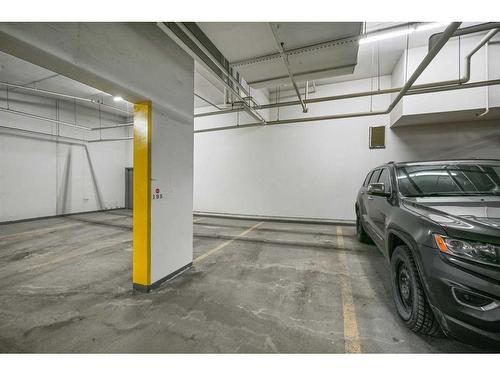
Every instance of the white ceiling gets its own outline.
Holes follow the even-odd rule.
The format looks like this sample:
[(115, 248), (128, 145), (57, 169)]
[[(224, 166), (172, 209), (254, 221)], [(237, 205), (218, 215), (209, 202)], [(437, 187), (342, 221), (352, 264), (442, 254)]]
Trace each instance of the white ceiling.
[[(353, 37), (360, 35), (362, 28), (362, 22), (314, 23), (299, 23), (295, 22), (275, 23), (258, 22), (260, 23), (197, 23), (201, 29), (252, 88), (265, 88), (288, 83), (289, 81), (287, 70), (278, 52), (278, 44), (273, 34), (272, 27), (276, 30), (277, 40), (282, 43), (284, 49), (290, 50), (323, 42)], [(289, 64), (297, 82), (343, 74), (351, 73), (356, 63), (358, 43), (352, 42), (333, 46), (318, 48), (313, 51), (295, 53), (288, 56)], [(274, 57), (251, 62), (243, 61), (251, 58), (273, 55), (273, 53)]]
[[(98, 100), (106, 104), (126, 110), (131, 110), (131, 104), (125, 101), (117, 102), (113, 102), (113, 96), (89, 86), (55, 73), (51, 71), (2, 52), (0, 52), (0, 81), (2, 81), (23, 86), (34, 87), (45, 90), (57, 92), (84, 98)], [(95, 107), (92, 103), (79, 102), (83, 105)], [(108, 111), (105, 107), (101, 107), (102, 111)], [(0, 89), (4, 89), (5, 85), (0, 85)], [(8, 90), (19, 90), (21, 89), (11, 88)], [(112, 113), (117, 114), (114, 110)]]

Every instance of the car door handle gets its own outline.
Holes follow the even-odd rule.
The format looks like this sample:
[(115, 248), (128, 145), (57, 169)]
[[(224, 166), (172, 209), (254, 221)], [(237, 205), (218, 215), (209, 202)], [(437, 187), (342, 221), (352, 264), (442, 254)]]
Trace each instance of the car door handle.
[(369, 200), (373, 200), (374, 199), (373, 196), (368, 196), (367, 199)]

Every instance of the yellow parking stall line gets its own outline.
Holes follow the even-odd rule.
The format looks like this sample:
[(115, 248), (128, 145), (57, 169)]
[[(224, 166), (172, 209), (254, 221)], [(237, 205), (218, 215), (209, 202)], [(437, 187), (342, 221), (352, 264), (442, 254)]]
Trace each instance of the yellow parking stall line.
[[(348, 277), (349, 273), (346, 255), (345, 251), (340, 251), (339, 254), (339, 262), (341, 274), (341, 291), (343, 311), (345, 352), (348, 353), (361, 353), (361, 344), (359, 336), (357, 320), (355, 308), (350, 281)], [(342, 227), (337, 226), (337, 243), (339, 248), (344, 249), (344, 241), (342, 231)]]
[(262, 224), (264, 222), (260, 222), (249, 228), (237, 235), (233, 238), (223, 243), (194, 259), (193, 263), (198, 263), (207, 257), (214, 254), (228, 245), (239, 238), (240, 238), (251, 232), (253, 230)]

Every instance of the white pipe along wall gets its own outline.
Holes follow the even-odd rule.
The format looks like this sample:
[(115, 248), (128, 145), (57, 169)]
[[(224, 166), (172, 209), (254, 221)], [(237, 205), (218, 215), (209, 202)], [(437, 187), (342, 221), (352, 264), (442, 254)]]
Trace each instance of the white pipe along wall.
[[(473, 157), (500, 158), (500, 129), (497, 121), (487, 116), (477, 122), (475, 112), (483, 112), (486, 90), (479, 88), (409, 96), (404, 98), (390, 115), (384, 115), (219, 131), (195, 134), (195, 169), (194, 210), (207, 213), (339, 221), (355, 219), (354, 204), (358, 190), (365, 176), (371, 168), (389, 161), (401, 161)], [(279, 119), (355, 112), (384, 110), (390, 104), (391, 94), (377, 96), (310, 104), (308, 115), (303, 115), (300, 106), (279, 108)], [(454, 39), (441, 51), (416, 84), (448, 79), (455, 73), (458, 78), (458, 42)], [(335, 95), (371, 90), (375, 86), (370, 78), (320, 86), (312, 97)], [(236, 114), (195, 118), (195, 130), (213, 127), (235, 125)], [(404, 83), (404, 53), (391, 75), (381, 77), (381, 88), (399, 87)], [(386, 147), (382, 149), (369, 149), (369, 126), (386, 126)], [(473, 58), (471, 82), (485, 78), (484, 50), (480, 50)], [(408, 55), (408, 78), (425, 53), (425, 47), (410, 49)], [(491, 86), (490, 91), (490, 107), (500, 107), (500, 86)], [(462, 57), (482, 36), (462, 38), (461, 51)], [(410, 126), (389, 127), (405, 116), (413, 116)], [(500, 77), (499, 64), (490, 64), (490, 79)], [(490, 45), (490, 62), (498, 61), (499, 45), (495, 50)], [(270, 120), (278, 119), (278, 108), (270, 110)], [(240, 124), (254, 122), (244, 117), (240, 113)], [(461, 114), (464, 107), (473, 113)]]
[[(125, 128), (103, 130), (90, 132), (84, 129), (79, 129), (4, 112), (0, 112), (0, 181), (0, 222), (124, 207), (125, 175), (129, 141), (118, 142), (84, 143), (72, 139), (96, 139), (128, 136), (129, 130)], [(95, 127), (115, 125), (126, 121), (126, 117), (104, 111), (99, 115), (97, 106), (90, 108), (73, 102), (10, 90), (8, 96), (8, 105), (9, 109), (61, 120), (71, 123), (79, 123)], [(0, 91), (0, 107), (7, 108), (7, 93), (5, 89)], [(60, 138), (15, 130), (15, 128), (50, 134), (60, 134)]]

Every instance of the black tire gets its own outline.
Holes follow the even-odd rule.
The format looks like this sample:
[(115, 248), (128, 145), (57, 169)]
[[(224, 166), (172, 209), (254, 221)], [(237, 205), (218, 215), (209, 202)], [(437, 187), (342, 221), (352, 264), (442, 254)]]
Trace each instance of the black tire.
[(356, 233), (358, 241), (362, 243), (368, 244), (372, 244), (373, 242), (365, 230), (361, 219), (357, 210), (356, 212)]
[(393, 296), (398, 314), (408, 328), (417, 333), (432, 336), (442, 336), (443, 334), (438, 322), (434, 315), (426, 298), (425, 294), (411, 250), (405, 245), (397, 246), (391, 258), (391, 274), (393, 290)]

